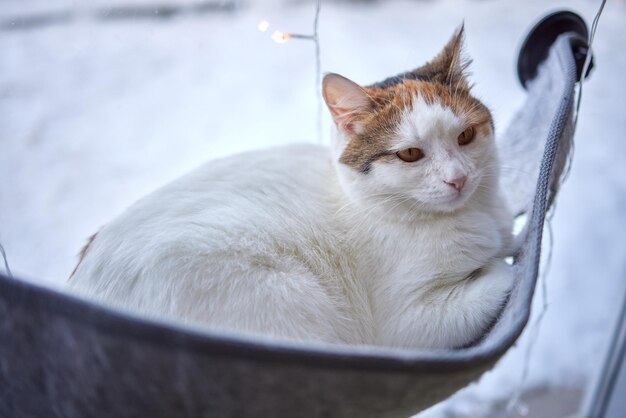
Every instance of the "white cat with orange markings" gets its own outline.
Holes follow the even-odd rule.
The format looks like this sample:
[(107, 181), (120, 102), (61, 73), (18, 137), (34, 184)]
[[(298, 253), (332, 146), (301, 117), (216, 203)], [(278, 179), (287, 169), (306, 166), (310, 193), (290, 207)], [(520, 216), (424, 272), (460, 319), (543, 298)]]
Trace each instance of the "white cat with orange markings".
[(465, 72), (468, 63), (462, 57), (462, 28), (433, 61), (411, 72), (365, 88), (337, 74), (324, 77), (323, 94), (336, 125), (332, 150), (314, 145), (298, 145), (245, 153), (210, 163), (145, 197), (97, 233), (86, 247), (69, 283), (76, 291), (114, 305), (217, 330), (259, 334), (290, 340), (416, 348), (451, 348), (464, 346), (481, 337), (500, 311), (512, 285), (512, 276), (503, 258), (510, 254), (512, 221), (499, 187), (499, 169), (491, 114), (483, 104), (471, 95)]

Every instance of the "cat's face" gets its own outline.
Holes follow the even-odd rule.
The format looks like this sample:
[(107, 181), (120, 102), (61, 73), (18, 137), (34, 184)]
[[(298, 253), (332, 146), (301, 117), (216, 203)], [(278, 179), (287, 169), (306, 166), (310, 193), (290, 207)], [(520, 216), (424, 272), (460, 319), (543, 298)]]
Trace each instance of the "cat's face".
[(458, 209), (476, 192), (485, 176), (494, 176), (495, 152), (491, 114), (483, 104), (471, 95), (464, 73), (467, 63), (461, 59), (462, 30), (460, 30), (437, 57), (427, 65), (395, 79), (389, 79), (379, 84), (364, 88), (339, 75), (330, 74), (325, 77), (323, 86), (324, 96), (338, 129), (338, 160), (344, 185), (363, 195), (388, 197), (392, 195), (395, 203), (403, 200), (416, 209), (423, 211), (448, 212)]

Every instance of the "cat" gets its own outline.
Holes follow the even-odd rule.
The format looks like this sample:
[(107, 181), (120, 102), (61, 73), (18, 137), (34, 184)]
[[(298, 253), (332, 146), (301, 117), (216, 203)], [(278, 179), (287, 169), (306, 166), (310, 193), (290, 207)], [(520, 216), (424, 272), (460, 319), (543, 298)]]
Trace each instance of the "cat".
[(337, 73), (323, 78), (322, 93), (334, 122), (332, 146), (296, 145), (247, 152), (207, 164), (138, 201), (90, 239), (68, 284), (72, 290), (115, 306), (228, 333), (269, 336), (278, 340), (420, 349), (446, 349), (466, 346), (480, 339), (496, 319), (512, 288), (513, 278), (504, 258), (511, 254), (513, 220), (500, 189), (498, 160), (492, 115), (485, 105), (471, 95), (463, 46), (464, 31), (462, 26), (433, 60), (415, 70), (364, 88)]

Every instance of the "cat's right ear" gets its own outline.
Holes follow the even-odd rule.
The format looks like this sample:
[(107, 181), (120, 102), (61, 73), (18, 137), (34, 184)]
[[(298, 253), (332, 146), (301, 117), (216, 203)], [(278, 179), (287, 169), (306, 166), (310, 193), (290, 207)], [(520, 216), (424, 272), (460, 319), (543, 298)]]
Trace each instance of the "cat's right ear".
[(373, 103), (369, 96), (362, 87), (350, 80), (338, 74), (330, 73), (325, 76), (323, 80), (322, 87), (323, 96), (335, 123), (340, 130), (347, 134), (358, 134), (363, 132), (364, 128), (361, 122), (364, 115), (373, 108)]

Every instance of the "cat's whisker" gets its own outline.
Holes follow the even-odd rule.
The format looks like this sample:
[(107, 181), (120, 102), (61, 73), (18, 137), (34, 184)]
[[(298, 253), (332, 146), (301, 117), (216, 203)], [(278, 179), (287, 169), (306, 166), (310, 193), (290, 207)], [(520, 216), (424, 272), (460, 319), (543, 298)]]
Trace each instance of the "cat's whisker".
[(375, 209), (388, 203), (396, 200), (400, 198), (402, 198), (402, 196), (396, 195), (389, 195), (385, 198), (379, 201), (375, 202), (369, 206), (361, 208), (361, 209), (356, 212), (357, 214), (361, 214), (365, 213), (364, 218), (366, 219)]
[[(395, 194), (383, 193), (380, 193), (376, 194), (371, 194), (358, 197), (356, 197), (356, 200), (350, 200), (341, 207), (335, 212), (335, 216), (336, 215), (340, 214), (341, 211), (351, 206), (351, 205), (355, 205), (358, 201), (362, 202), (368, 199), (376, 198), (381, 197), (393, 197), (394, 195)], [(356, 210), (359, 211), (364, 209), (360, 208)]]
[[(514, 173), (519, 173), (527, 175), (532, 175), (534, 171), (525, 169), (522, 167), (516, 166), (500, 165), (493, 163), (485, 163), (482, 169), (486, 171), (488, 170), (492, 172), (497, 172)], [(495, 173), (492, 176), (497, 176)]]
[(362, 223), (368, 220), (370, 217), (369, 215), (379, 207), (385, 204), (386, 202), (394, 200), (396, 198), (388, 198), (380, 202), (376, 202), (368, 206), (361, 207), (350, 213), (352, 221), (357, 218), (361, 219), (358, 223)]
[[(365, 222), (369, 222), (369, 228), (373, 225), (381, 222), (389, 212), (404, 202), (405, 201), (410, 199), (407, 197), (397, 195), (393, 195), (388, 198), (374, 204), (370, 206), (368, 211), (364, 214), (362, 214), (362, 220), (357, 224), (355, 224), (353, 228), (351, 228), (347, 235), (351, 236), (354, 232), (359, 230)], [(379, 216), (373, 219), (370, 216), (374, 210), (386, 204), (395, 201), (394, 205), (381, 216)]]

